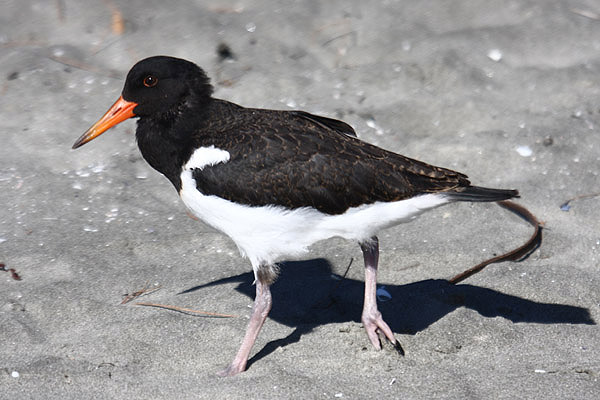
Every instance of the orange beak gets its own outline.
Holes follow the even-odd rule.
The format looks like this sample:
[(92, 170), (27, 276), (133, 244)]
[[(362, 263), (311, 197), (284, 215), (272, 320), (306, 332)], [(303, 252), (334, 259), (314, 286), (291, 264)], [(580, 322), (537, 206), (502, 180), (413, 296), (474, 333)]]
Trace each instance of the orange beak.
[(113, 104), (107, 112), (76, 141), (71, 149), (75, 149), (90, 141), (100, 135), (107, 130), (121, 122), (136, 115), (132, 111), (139, 104), (124, 100), (121, 95), (118, 100)]

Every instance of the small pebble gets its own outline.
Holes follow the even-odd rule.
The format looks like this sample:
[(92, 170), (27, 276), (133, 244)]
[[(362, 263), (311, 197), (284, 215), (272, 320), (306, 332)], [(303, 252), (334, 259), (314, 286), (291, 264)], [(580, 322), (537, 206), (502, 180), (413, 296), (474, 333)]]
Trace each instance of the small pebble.
[(64, 56), (64, 50), (60, 48), (55, 48), (53, 51), (53, 56), (56, 57), (60, 57)]
[(366, 121), (366, 125), (371, 128), (375, 130), (377, 135), (383, 135), (384, 133), (383, 129), (379, 126), (378, 126), (373, 118), (368, 118)]
[(234, 60), (237, 58), (236, 57), (228, 44), (224, 43), (220, 43), (217, 47), (217, 54), (219, 58), (220, 61), (230, 60)]
[(19, 378), (20, 374), (18, 371), (12, 371), (11, 376), (14, 378)]
[(516, 150), (519, 154), (520, 155), (524, 157), (530, 157), (533, 153), (532, 149), (528, 146), (524, 145), (516, 147)]
[(488, 51), (487, 56), (493, 61), (497, 62), (501, 60), (503, 56), (501, 51), (498, 49), (492, 49)]
[(566, 212), (570, 210), (571, 208), (570, 204), (568, 203), (570, 202), (567, 202), (563, 204), (560, 207), (561, 211), (565, 211)]

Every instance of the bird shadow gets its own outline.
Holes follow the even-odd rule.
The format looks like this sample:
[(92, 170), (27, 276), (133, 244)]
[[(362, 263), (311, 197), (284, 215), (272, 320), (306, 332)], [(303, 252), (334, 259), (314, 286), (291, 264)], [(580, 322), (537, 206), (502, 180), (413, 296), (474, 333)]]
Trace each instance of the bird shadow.
[[(443, 279), (431, 279), (403, 285), (382, 284), (391, 297), (386, 301), (379, 301), (379, 308), (393, 332), (405, 334), (416, 334), (458, 308), (465, 307), (473, 310), (486, 317), (502, 317), (516, 323), (523, 322), (547, 324), (566, 323), (596, 325), (588, 309), (570, 305), (541, 303), (506, 294), (490, 289), (467, 284), (454, 285)], [(342, 278), (332, 272), (331, 264), (325, 259), (320, 258), (306, 261), (285, 262), (280, 264), (280, 276), (272, 286), (273, 305), (269, 318), (296, 329), (288, 336), (269, 342), (249, 360), (248, 366), (273, 352), (277, 349), (299, 341), (302, 336), (320, 325), (352, 321), (360, 323), (364, 285), (363, 281)], [(211, 282), (187, 289), (179, 294), (191, 293), (206, 287), (231, 283), (238, 283), (236, 290), (253, 299), (255, 292), (253, 272), (249, 272)]]

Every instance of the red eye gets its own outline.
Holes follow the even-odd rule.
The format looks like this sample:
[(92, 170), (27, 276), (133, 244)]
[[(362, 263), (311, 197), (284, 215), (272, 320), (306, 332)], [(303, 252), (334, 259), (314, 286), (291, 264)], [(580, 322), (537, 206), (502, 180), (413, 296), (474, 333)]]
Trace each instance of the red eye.
[(149, 87), (154, 87), (158, 83), (158, 79), (154, 76), (153, 75), (149, 75), (145, 77), (143, 81), (144, 86)]

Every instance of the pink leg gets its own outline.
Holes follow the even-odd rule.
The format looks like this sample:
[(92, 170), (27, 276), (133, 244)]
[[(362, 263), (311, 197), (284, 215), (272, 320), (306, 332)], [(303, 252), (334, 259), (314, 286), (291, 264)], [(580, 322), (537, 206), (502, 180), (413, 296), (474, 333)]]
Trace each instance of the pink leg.
[(361, 320), (365, 328), (370, 341), (377, 350), (381, 349), (381, 344), (377, 332), (379, 329), (385, 336), (395, 347), (400, 354), (404, 355), (404, 352), (400, 344), (396, 339), (387, 323), (383, 320), (382, 316), (377, 307), (376, 292), (377, 271), (378, 263), (378, 238), (374, 236), (370, 241), (360, 244), (364, 259), (365, 265), (365, 292), (363, 310)]
[(251, 349), (267, 317), (272, 305), (272, 300), (269, 285), (258, 279), (256, 282), (256, 295), (251, 317), (247, 327), (245, 335), (241, 345), (234, 359), (228, 367), (218, 373), (221, 376), (232, 376), (244, 371), (248, 360)]

